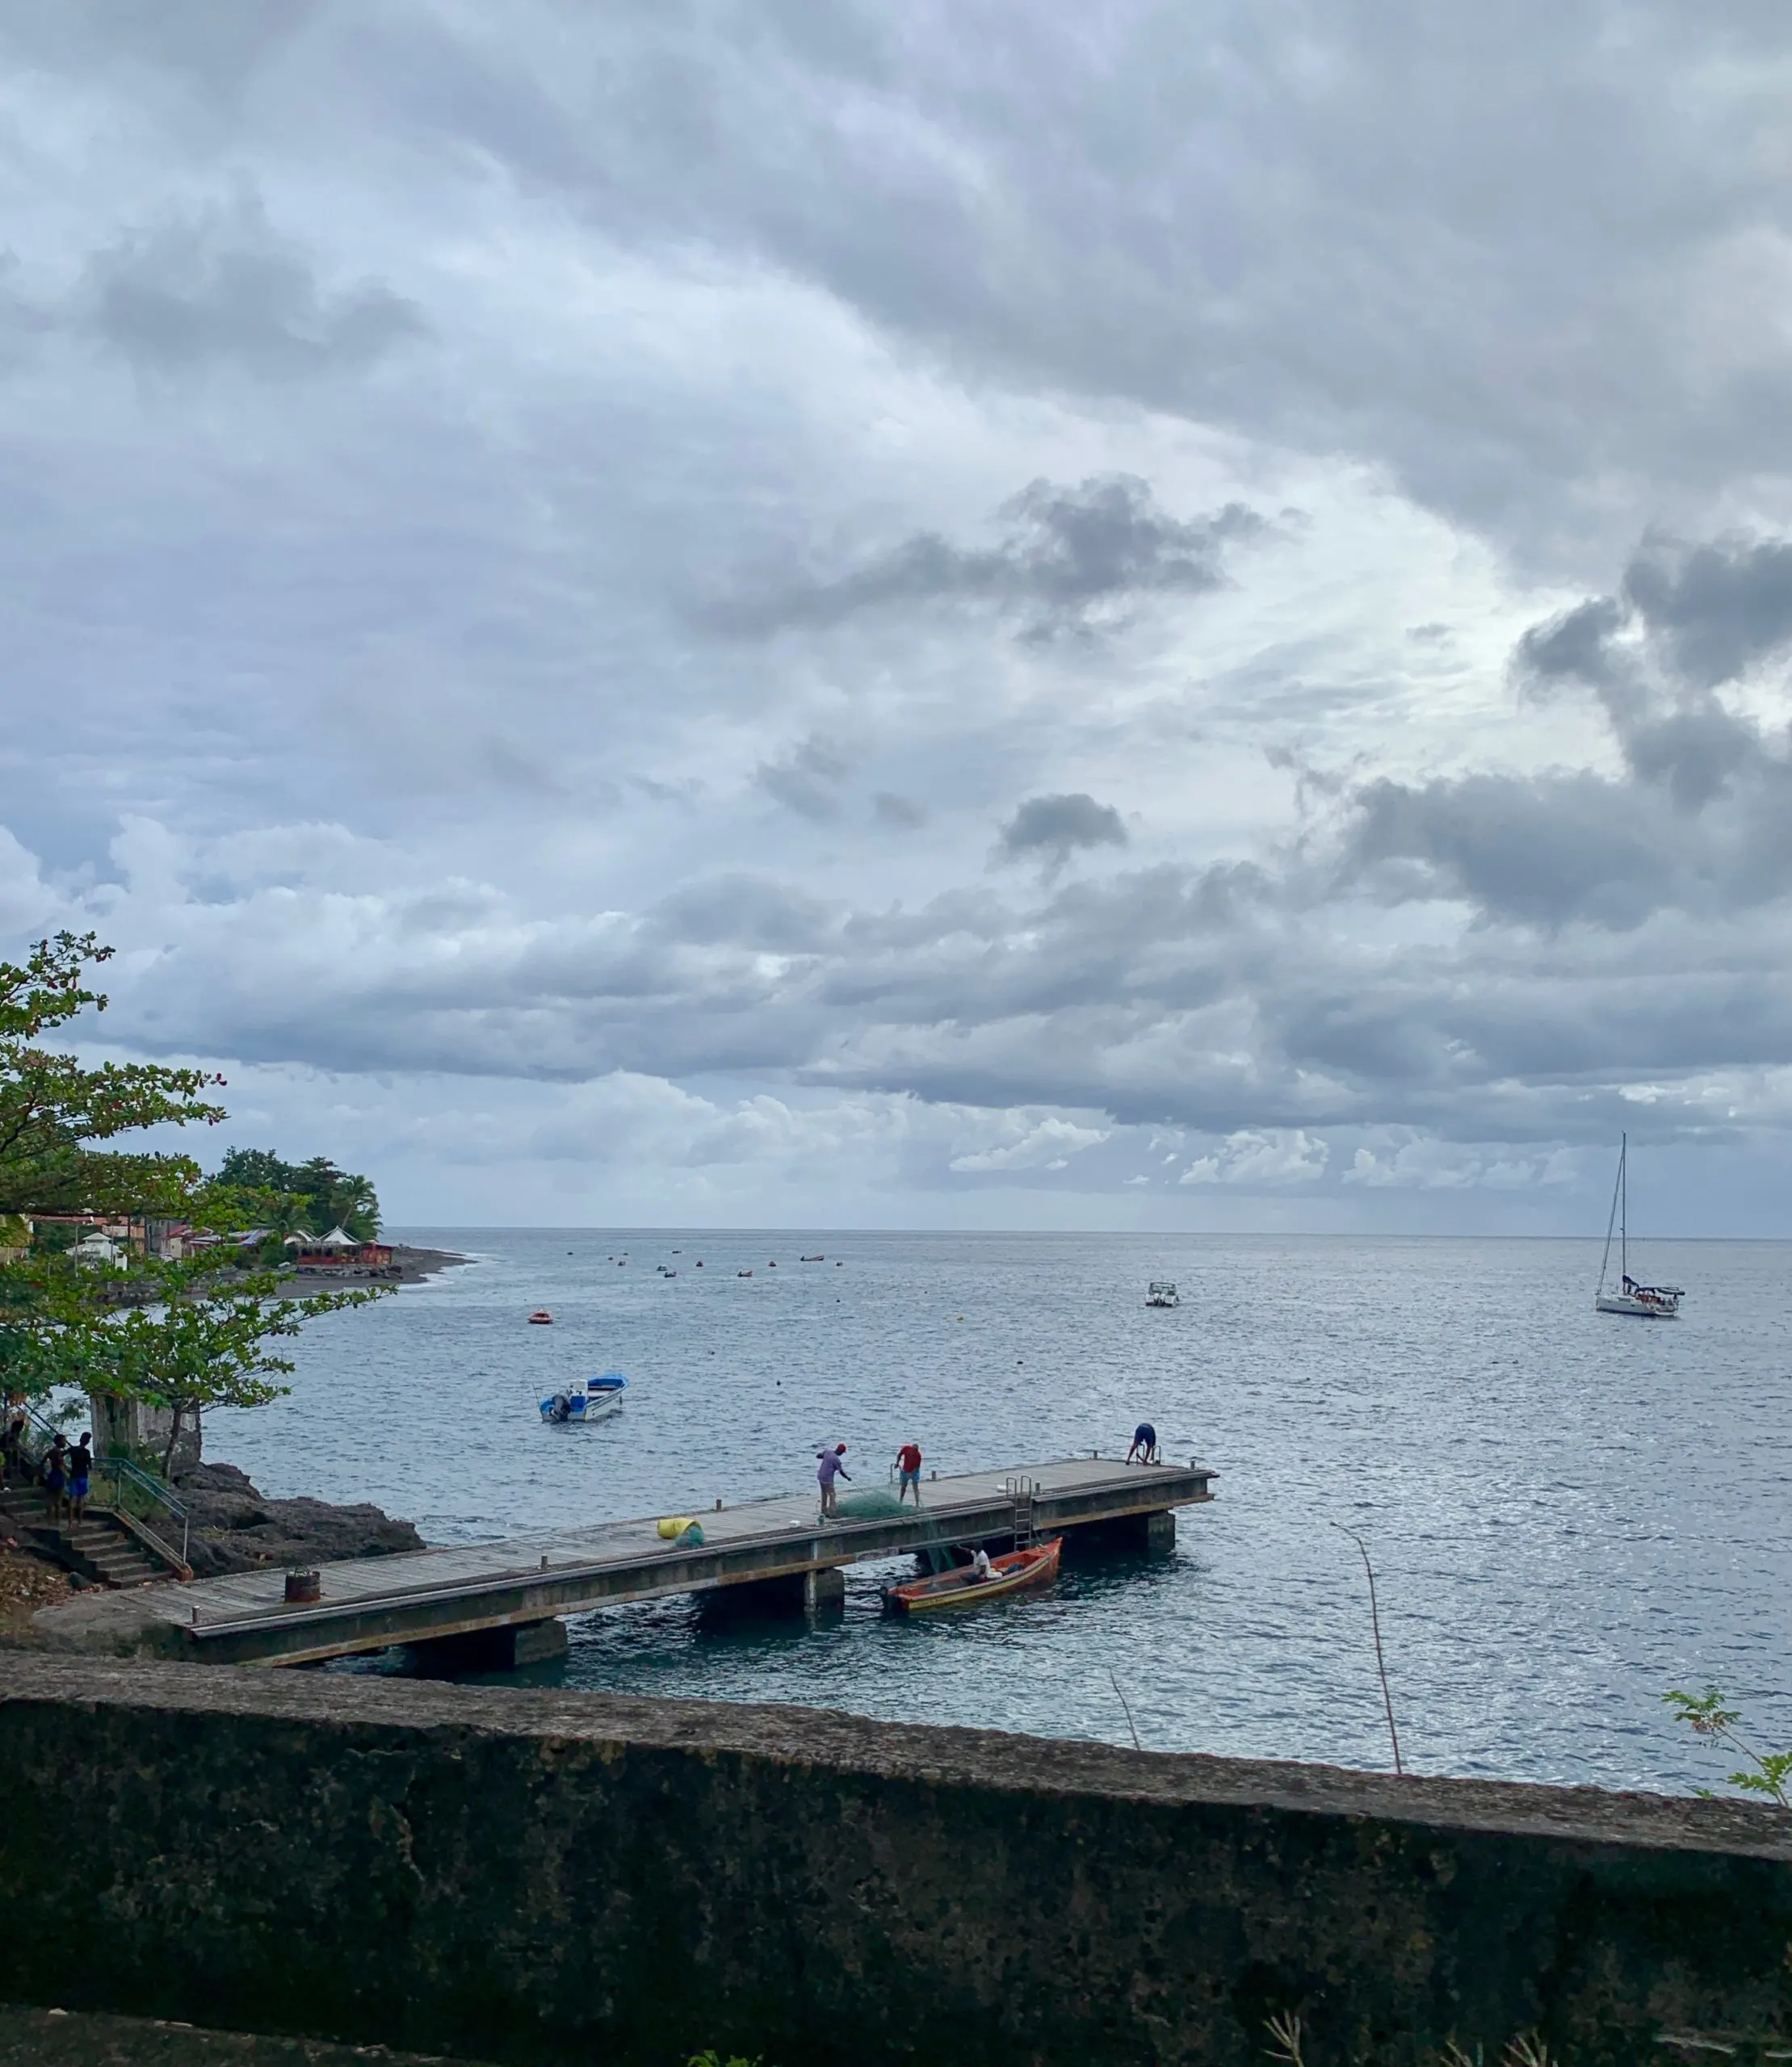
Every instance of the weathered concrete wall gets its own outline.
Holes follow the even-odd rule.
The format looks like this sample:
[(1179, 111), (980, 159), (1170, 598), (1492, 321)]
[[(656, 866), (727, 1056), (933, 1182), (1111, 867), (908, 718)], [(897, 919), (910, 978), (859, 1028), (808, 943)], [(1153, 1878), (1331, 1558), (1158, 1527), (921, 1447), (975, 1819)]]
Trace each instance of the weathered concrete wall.
[(944, 2067), (1260, 2061), (1267, 2015), (1298, 2010), (1317, 2067), (1356, 2056), (1405, 2061), (1447, 2034), (1492, 2041), (1538, 2026), (1574, 2061), (1656, 2059), (1658, 2029), (1783, 2027), (1792, 2010), (1792, 1816), (1748, 1805), (1378, 1776), (867, 1722), (829, 1713), (14, 1656), (0, 1662), (0, 1996), (526, 2061), (665, 2061), (711, 2043), (788, 2067), (925, 2061)]

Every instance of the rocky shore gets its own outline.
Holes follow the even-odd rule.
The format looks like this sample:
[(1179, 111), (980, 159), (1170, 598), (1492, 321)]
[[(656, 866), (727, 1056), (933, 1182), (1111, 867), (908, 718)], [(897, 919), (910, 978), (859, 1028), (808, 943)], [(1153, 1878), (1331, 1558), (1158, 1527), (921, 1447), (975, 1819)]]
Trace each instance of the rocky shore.
[[(391, 1264), (371, 1269), (358, 1269), (348, 1265), (283, 1273), (293, 1288), (301, 1288), (315, 1279), (326, 1279), (331, 1283), (422, 1284), (443, 1270), (469, 1263), (473, 1260), (459, 1253), (393, 1244)], [(283, 1293), (287, 1290), (287, 1285), (283, 1284)]]
[(263, 1566), (308, 1566), (343, 1559), (418, 1550), (426, 1547), (412, 1522), (392, 1517), (372, 1503), (338, 1505), (309, 1498), (278, 1499), (265, 1497), (240, 1469), (229, 1464), (201, 1462), (178, 1476), (174, 1483), (190, 1516), (187, 1559), (196, 1579), (253, 1570)]

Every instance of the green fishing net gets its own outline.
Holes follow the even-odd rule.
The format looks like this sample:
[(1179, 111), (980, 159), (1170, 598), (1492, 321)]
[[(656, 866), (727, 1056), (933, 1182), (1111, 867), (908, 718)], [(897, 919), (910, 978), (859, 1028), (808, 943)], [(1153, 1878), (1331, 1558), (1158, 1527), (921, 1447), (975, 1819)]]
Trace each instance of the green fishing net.
[(896, 1494), (888, 1489), (872, 1487), (841, 1494), (837, 1501), (837, 1511), (841, 1518), (879, 1519), (895, 1516), (904, 1511), (913, 1512), (913, 1503), (899, 1501)]

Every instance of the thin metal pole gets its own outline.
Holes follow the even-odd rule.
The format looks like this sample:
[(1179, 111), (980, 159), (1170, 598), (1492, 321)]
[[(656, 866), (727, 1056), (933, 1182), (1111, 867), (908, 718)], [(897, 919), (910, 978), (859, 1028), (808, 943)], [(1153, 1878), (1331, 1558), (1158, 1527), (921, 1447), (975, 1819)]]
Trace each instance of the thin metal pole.
[(1401, 1775), (1404, 1770), (1384, 1661), (1374, 1571), (1367, 1550), (1360, 1535), (1345, 1524), (1333, 1520), (1332, 1524), (1354, 1541), (1363, 1561), (1369, 1586), (1374, 1647), (1392, 1749), (1395, 1774)]
[(1143, 1750), (1130, 1708), (1120, 1688), (1116, 1676), (1110, 1667), (1110, 1682), (1126, 1716), (1135, 1750)]

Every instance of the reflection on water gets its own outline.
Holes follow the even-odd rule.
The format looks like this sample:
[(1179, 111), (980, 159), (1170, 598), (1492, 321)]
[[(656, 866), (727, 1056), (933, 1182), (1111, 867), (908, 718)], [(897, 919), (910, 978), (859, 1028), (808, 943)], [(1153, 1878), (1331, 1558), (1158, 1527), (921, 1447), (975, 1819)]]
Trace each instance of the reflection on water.
[[(1782, 1244), (1656, 1244), (1648, 1266), (1689, 1288), (1680, 1323), (1625, 1323), (1591, 1312), (1597, 1243), (1140, 1237), (833, 1235), (522, 1233), (426, 1237), (480, 1252), (484, 1263), (308, 1332), (292, 1398), (259, 1415), (214, 1417), (208, 1449), (243, 1464), (268, 1491), (377, 1500), (442, 1542), (612, 1516), (686, 1511), (803, 1485), (822, 1440), (846, 1440), (855, 1482), (883, 1483), (896, 1446), (912, 1434), (942, 1472), (1123, 1448), (1135, 1420), (1148, 1414), (1173, 1456), (1198, 1456), (1219, 1472), (1215, 1505), (1182, 1514), (1175, 1553), (1069, 1569), (1051, 1595), (913, 1625), (882, 1617), (878, 1589), (897, 1567), (856, 1570), (837, 1620), (719, 1628), (682, 1599), (580, 1617), (569, 1658), (545, 1677), (604, 1690), (833, 1704), (871, 1714), (1129, 1741), (1111, 1672), (1148, 1746), (1380, 1764), (1387, 1759), (1360, 1563), (1328, 1517), (1350, 1520), (1371, 1545), (1404, 1749), (1418, 1769), (1657, 1787), (1716, 1783), (1719, 1763), (1672, 1733), (1657, 1696), (1668, 1685), (1723, 1684), (1771, 1742), (1792, 1743), (1787, 1676), (1792, 1338), (1783, 1289), (1792, 1252)], [(627, 1406), (595, 1430), (543, 1429), (534, 1401), (568, 1378), (615, 1366), (633, 1381)], [(1144, 1307), (1152, 1276), (1181, 1281), (1179, 1310)], [(556, 1312), (552, 1329), (523, 1324), (537, 1305)]]

